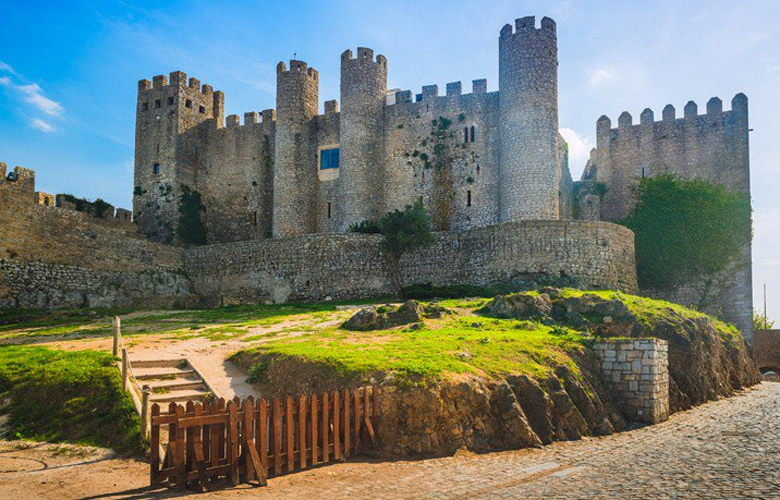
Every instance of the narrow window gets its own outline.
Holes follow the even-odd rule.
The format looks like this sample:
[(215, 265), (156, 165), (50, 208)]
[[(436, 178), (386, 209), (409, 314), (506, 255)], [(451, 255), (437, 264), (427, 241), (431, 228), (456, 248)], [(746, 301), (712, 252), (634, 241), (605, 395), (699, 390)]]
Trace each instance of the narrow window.
[(471, 127), (470, 134), (470, 142), (475, 142), (476, 138), (476, 128), (473, 124)]
[(332, 169), (339, 168), (339, 160), (340, 152), (339, 148), (331, 148), (329, 149), (322, 149), (320, 152), (320, 169), (324, 170), (327, 169)]
[(472, 205), (472, 194), (471, 190), (468, 190), (467, 193), (467, 207), (471, 207)]
[(169, 106), (174, 104), (174, 98), (173, 96), (169, 96), (167, 99), (167, 103)]
[(158, 175), (160, 174), (160, 164), (158, 163), (154, 163), (153, 168), (153, 174)]
[(204, 114), (206, 114), (206, 110), (205, 106), (199, 106), (199, 113)]
[(464, 143), (468, 143), (469, 141), (469, 132), (468, 127), (464, 127), (463, 131), (464, 133), (463, 137), (463, 141)]
[(331, 217), (331, 202), (328, 202), (327, 205), (327, 218), (330, 219)]
[(187, 108), (191, 108), (193, 107), (193, 103), (192, 100), (187, 99), (185, 105)]
[(162, 100), (159, 99), (155, 100), (155, 108), (161, 108), (161, 101)]
[(148, 111), (149, 105), (148, 105), (149, 103), (148, 102), (144, 102), (143, 104), (142, 102), (142, 111)]
[(480, 173), (480, 169), (481, 170), (479, 165), (477, 165), (476, 169), (476, 173), (478, 177)]

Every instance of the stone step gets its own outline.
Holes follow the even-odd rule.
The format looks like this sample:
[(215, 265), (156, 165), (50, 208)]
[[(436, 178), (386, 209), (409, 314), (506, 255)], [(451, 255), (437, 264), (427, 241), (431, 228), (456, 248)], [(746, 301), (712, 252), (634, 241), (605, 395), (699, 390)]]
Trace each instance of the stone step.
[(208, 394), (212, 394), (208, 391), (202, 390), (187, 390), (183, 391), (174, 391), (164, 394), (152, 394), (149, 400), (153, 403), (157, 403), (184, 402), (192, 400), (193, 401), (199, 401)]
[(196, 379), (176, 378), (178, 379), (152, 381), (148, 384), (154, 394), (154, 389), (163, 388), (168, 390), (169, 392), (187, 390), (206, 390), (206, 387), (202, 380)]
[(197, 376), (196, 372), (192, 369), (167, 368), (163, 367), (164, 368), (148, 368), (134, 369), (134, 373), (137, 379), (140, 380), (170, 379), (181, 378), (192, 376)]
[(134, 370), (137, 368), (171, 368), (176, 367), (176, 368), (188, 366), (187, 360), (183, 358), (169, 359), (134, 359), (130, 356), (130, 361)]

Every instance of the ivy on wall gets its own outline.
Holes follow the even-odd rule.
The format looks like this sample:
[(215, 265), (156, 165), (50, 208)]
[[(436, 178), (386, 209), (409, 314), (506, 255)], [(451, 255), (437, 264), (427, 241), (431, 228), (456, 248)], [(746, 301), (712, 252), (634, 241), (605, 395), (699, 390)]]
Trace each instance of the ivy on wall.
[(656, 177), (642, 178), (635, 189), (637, 203), (631, 214), (619, 223), (634, 231), (638, 279), (642, 288), (669, 289), (724, 270), (726, 266), (738, 259), (744, 247), (750, 242), (752, 235), (750, 199), (746, 193), (731, 191), (703, 180), (683, 180), (671, 174), (662, 174)]
[(205, 207), (202, 201), (201, 194), (197, 191), (183, 185), (181, 188), (181, 193), (178, 206), (179, 218), (177, 229), (177, 233), (182, 243), (190, 245), (206, 243), (206, 229), (202, 219), (205, 212)]

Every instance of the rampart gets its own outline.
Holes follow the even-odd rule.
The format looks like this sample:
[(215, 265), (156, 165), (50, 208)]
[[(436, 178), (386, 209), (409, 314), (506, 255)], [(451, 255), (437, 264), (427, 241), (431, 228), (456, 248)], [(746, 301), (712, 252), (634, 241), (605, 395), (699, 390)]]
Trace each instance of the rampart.
[(35, 176), (32, 170), (16, 167), (10, 175), (6, 175), (6, 164), (0, 164), (0, 280), (0, 307), (29, 307), (33, 308), (168, 305), (186, 301), (190, 290), (189, 282), (182, 274), (182, 249), (148, 242), (140, 235), (124, 210), (106, 210), (102, 218), (88, 212), (77, 211), (67, 206), (54, 206), (50, 203), (53, 196), (35, 192)]
[[(462, 232), (438, 233), (435, 247), (406, 256), (402, 261), (404, 285), (428, 283), (439, 286), (454, 284), (483, 285), (524, 281), (531, 279), (552, 279), (567, 278), (583, 287), (618, 289), (628, 292), (636, 291), (633, 243), (633, 232), (611, 223), (576, 221), (530, 221), (505, 224)], [(346, 233), (306, 235), (288, 238), (204, 246), (187, 250), (185, 270), (192, 280), (197, 294), (214, 298), (220, 304), (270, 302), (342, 300), (366, 297), (390, 296), (394, 294), (389, 264), (381, 249), (381, 236)]]

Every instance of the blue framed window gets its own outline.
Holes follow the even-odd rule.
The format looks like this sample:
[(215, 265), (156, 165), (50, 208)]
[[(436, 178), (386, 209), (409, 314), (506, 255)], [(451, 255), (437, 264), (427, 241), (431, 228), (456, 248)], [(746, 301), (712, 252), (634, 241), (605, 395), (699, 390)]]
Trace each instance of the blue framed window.
[(320, 169), (324, 170), (329, 169), (339, 168), (340, 148), (332, 148), (330, 149), (324, 149), (320, 151)]
[(154, 163), (153, 168), (153, 174), (158, 175), (160, 174), (160, 164), (158, 163)]

